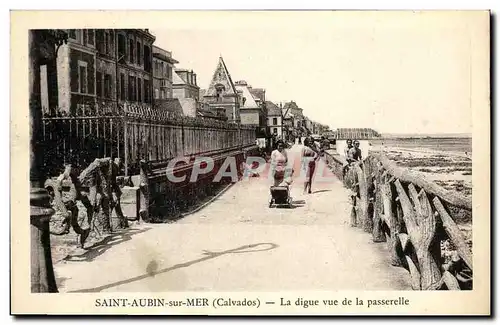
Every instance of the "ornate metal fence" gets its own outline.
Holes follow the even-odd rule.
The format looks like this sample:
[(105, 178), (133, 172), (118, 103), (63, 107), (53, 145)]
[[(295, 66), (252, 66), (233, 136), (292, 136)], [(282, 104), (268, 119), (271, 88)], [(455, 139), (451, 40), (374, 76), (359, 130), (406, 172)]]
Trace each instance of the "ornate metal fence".
[(59, 114), (46, 112), (43, 118), (43, 145), (46, 151), (43, 162), (46, 172), (53, 175), (60, 173), (66, 163), (70, 163), (75, 166), (88, 166), (94, 159), (104, 157), (121, 158), (124, 163), (126, 173), (139, 173), (139, 163), (141, 159), (154, 163), (166, 162), (175, 157), (207, 154), (231, 148), (241, 148), (255, 144), (255, 129), (212, 119), (187, 117), (175, 115), (171, 112), (157, 110), (145, 106), (125, 104), (117, 106), (115, 105), (80, 108), (74, 116), (66, 116)]

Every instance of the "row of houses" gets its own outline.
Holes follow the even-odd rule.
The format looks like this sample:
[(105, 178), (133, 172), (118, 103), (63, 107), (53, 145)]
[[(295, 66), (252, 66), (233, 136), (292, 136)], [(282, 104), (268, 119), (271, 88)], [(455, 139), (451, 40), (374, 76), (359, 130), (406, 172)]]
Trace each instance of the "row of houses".
[(179, 62), (173, 57), (172, 52), (155, 43), (156, 37), (147, 29), (67, 29), (68, 43), (60, 46), (57, 57), (41, 66), (42, 105), (47, 115), (58, 114), (77, 116), (98, 114), (104, 108), (117, 107), (125, 103), (132, 105), (150, 107), (171, 112), (175, 114), (224, 120), (228, 122), (254, 126), (258, 137), (274, 135), (285, 139), (307, 134), (325, 132), (328, 127), (312, 121), (304, 115), (303, 110), (293, 101), (278, 104), (266, 99), (266, 89), (253, 87), (243, 79), (233, 80), (222, 56), (218, 60), (208, 88), (202, 89), (198, 86), (197, 75), (193, 70), (175, 68)]
[(41, 89), (42, 105), (46, 114), (80, 115), (93, 115), (98, 109), (113, 107), (126, 103), (131, 105), (161, 108), (180, 114), (196, 116), (199, 91), (196, 74), (192, 70), (176, 69), (175, 64), (180, 63), (172, 57), (172, 52), (155, 45), (156, 37), (147, 29), (67, 29), (68, 42), (59, 47), (56, 58), (47, 62), (41, 66)]
[(226, 119), (230, 122), (256, 126), (257, 137), (274, 136), (280, 138), (287, 139), (308, 134), (326, 132), (329, 127), (313, 121), (303, 114), (303, 110), (293, 101), (278, 104), (266, 99), (266, 88), (255, 88), (245, 80), (234, 81), (222, 56), (220, 56), (209, 85), (207, 89), (200, 89), (199, 99), (201, 104), (199, 112), (201, 115), (212, 114)]

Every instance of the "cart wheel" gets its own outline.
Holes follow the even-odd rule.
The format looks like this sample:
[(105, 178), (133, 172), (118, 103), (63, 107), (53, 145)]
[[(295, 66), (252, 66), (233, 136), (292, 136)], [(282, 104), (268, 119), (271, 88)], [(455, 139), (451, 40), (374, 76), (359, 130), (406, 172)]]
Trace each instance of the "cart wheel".
[(269, 208), (271, 208), (273, 204), (273, 199), (271, 199), (269, 203)]

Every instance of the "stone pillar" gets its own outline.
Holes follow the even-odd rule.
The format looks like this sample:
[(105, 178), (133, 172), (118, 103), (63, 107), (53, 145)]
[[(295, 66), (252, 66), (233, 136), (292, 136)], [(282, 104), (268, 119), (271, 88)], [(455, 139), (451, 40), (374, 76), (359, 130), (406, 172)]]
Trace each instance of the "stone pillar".
[(37, 31), (29, 30), (29, 92), (30, 151), (30, 213), (31, 235), (31, 291), (35, 293), (44, 292), (58, 292), (51, 257), (49, 224), (50, 218), (54, 211), (50, 205), (50, 198), (47, 191), (43, 187), (44, 180), (43, 175), (41, 158), (43, 154), (43, 148), (40, 147), (40, 132), (42, 120), (40, 77), (40, 39)]

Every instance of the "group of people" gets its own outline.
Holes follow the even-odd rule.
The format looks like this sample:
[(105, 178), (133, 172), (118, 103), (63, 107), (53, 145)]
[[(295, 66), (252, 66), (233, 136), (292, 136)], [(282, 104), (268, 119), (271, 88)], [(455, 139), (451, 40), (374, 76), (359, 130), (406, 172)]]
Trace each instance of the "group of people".
[(346, 139), (346, 146), (344, 149), (344, 155), (347, 163), (346, 164), (343, 169), (343, 171), (344, 177), (347, 172), (351, 164), (355, 162), (363, 160), (362, 159), (362, 153), (360, 148), (360, 142), (357, 140), (348, 139), (347, 141)]
[[(301, 168), (305, 169), (306, 174), (303, 191), (304, 194), (311, 194), (313, 190), (311, 190), (313, 178), (316, 168), (317, 162), (324, 154), (326, 147), (323, 140), (320, 144), (316, 143), (312, 137), (306, 137), (303, 141), (303, 147), (301, 151), (302, 164)], [(288, 167), (288, 155), (285, 149), (285, 143), (281, 140), (276, 141), (276, 149), (271, 152), (271, 164), (273, 172), (274, 186), (290, 186), (292, 182), (292, 177), (294, 172), (293, 168)], [(362, 153), (360, 147), (360, 142), (357, 140), (347, 139), (344, 151), (345, 158), (347, 163), (344, 167), (344, 175), (352, 163), (357, 162), (362, 160)]]
[(362, 159), (362, 153), (360, 148), (360, 142), (357, 140), (348, 139), (347, 141), (346, 139), (346, 146), (344, 150), (345, 159), (346, 159), (349, 164), (350, 164), (356, 161), (361, 161)]
[[(294, 173), (293, 168), (288, 167), (288, 155), (285, 149), (285, 145), (283, 141), (279, 140), (276, 144), (276, 149), (271, 154), (271, 164), (273, 172), (274, 186), (290, 186), (292, 182), (292, 177)], [(320, 157), (324, 155), (324, 149), (317, 146), (311, 137), (306, 137), (303, 142), (304, 145), (301, 152), (302, 163), (302, 167), (306, 172), (306, 178), (304, 184), (304, 194), (307, 193), (312, 194), (311, 190), (313, 177), (316, 167), (316, 163)]]

